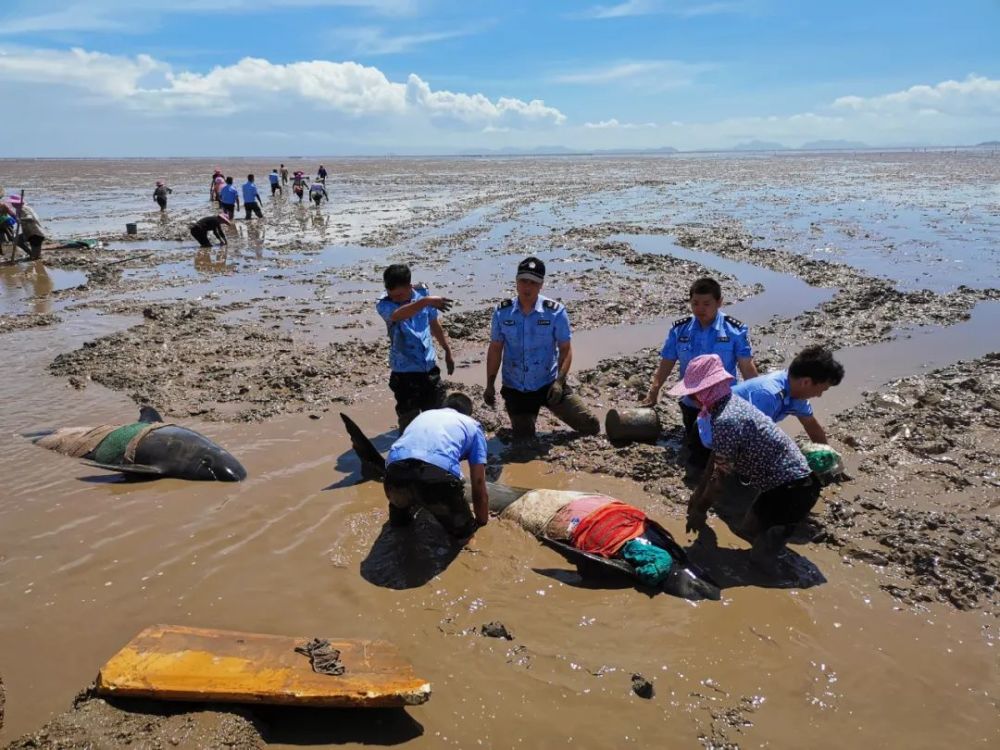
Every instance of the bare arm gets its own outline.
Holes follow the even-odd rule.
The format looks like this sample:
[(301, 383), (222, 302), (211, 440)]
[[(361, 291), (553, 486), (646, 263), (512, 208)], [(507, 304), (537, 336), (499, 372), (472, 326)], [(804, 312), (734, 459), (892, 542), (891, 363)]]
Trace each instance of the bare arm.
[(477, 522), (481, 525), (485, 525), (488, 521), (489, 517), (489, 498), (486, 480), (486, 468), (485, 464), (478, 464), (476, 465), (470, 465), (470, 476), (474, 514)]
[(397, 322), (410, 319), (422, 310), (429, 306), (446, 311), (451, 307), (452, 301), (447, 298), (435, 296), (425, 296), (400, 306), (391, 314), (390, 319), (393, 322)]
[(454, 362), (449, 341), (443, 327), (438, 319), (435, 319), (430, 322), (430, 330), (433, 337), (439, 344), (444, 352), (447, 372), (450, 376), (454, 371)]
[(558, 344), (559, 355), (558, 362), (558, 372), (557, 379), (563, 382), (565, 382), (572, 364), (572, 346), (570, 341)]
[(490, 342), (487, 352), (486, 365), (487, 372), (486, 375), (486, 383), (487, 387), (493, 386), (501, 365), (504, 345), (501, 340), (500, 342)]
[(798, 416), (799, 420), (810, 440), (815, 443), (825, 444), (829, 443), (824, 429), (817, 419), (813, 416)]
[(744, 380), (748, 380), (757, 377), (759, 373), (751, 357), (737, 359), (738, 368)]
[(671, 373), (676, 363), (676, 360), (665, 359), (661, 358), (659, 364), (651, 382), (650, 388), (645, 399), (642, 404), (644, 406), (654, 406), (658, 400), (660, 390), (662, 386)]

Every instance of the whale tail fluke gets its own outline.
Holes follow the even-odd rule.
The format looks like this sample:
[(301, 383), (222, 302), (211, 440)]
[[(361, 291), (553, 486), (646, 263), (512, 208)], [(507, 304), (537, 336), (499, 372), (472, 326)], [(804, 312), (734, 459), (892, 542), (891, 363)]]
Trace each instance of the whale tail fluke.
[(352, 442), (352, 446), (362, 463), (362, 474), (367, 478), (380, 481), (384, 479), (386, 472), (386, 464), (385, 459), (374, 445), (353, 420), (344, 413), (340, 414)]

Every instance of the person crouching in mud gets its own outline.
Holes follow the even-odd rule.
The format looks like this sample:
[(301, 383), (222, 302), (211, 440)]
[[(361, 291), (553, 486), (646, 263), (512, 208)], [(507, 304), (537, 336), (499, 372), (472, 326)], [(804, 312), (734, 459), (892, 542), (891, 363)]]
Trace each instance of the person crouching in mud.
[(449, 298), (430, 295), (425, 284), (412, 285), (410, 268), (402, 264), (393, 264), (384, 269), (383, 278), (386, 291), (376, 303), (376, 310), (386, 323), (390, 344), (390, 374), (389, 385), (395, 397), (400, 433), (422, 411), (440, 408), (444, 398), (444, 388), (441, 382), (436, 353), (431, 338), (436, 339), (444, 352), (447, 372), (450, 376), (455, 370), (449, 341), (438, 318), (439, 311), (447, 312), (453, 303)]
[(232, 225), (230, 220), (224, 213), (219, 215), (206, 217), (191, 225), (189, 229), (192, 235), (199, 243), (200, 247), (211, 247), (212, 245), (208, 235), (210, 231), (217, 237), (221, 245), (227, 245), (227, 240), (222, 228), (223, 225)]
[(697, 356), (688, 364), (682, 381), (669, 390), (669, 394), (676, 397), (689, 396), (698, 405), (697, 428), (703, 444), (712, 450), (704, 475), (688, 502), (686, 529), (701, 534), (706, 527), (707, 513), (718, 493), (723, 470), (733, 472), (744, 483), (759, 493), (746, 515), (742, 531), (752, 543), (751, 562), (773, 571), (778, 556), (798, 523), (807, 516), (819, 497), (821, 485), (797, 445), (766, 415), (747, 401), (732, 394), (733, 376), (727, 372), (720, 357), (715, 354)]
[(516, 277), (517, 296), (503, 301), (496, 306), (491, 320), (491, 341), (487, 352), (485, 404), (495, 406), (495, 381), (502, 364), (502, 394), (516, 441), (535, 437), (537, 416), (542, 405), (547, 406), (554, 415), (578, 432), (587, 435), (597, 435), (601, 427), (596, 417), (588, 411), (581, 399), (570, 391), (566, 381), (572, 362), (571, 329), (565, 305), (540, 294), (544, 283), (545, 265), (539, 258), (528, 257), (519, 264)]
[[(408, 526), (417, 507), (422, 507), (435, 516), (448, 533), (457, 539), (466, 539), (489, 520), (489, 500), (486, 478), (487, 446), (482, 426), (472, 416), (472, 402), (465, 394), (453, 393), (448, 395), (442, 408), (424, 411), (411, 421), (400, 438), (392, 445), (388, 454), (384, 490), (389, 503), (389, 523), (394, 527)], [(472, 512), (465, 497), (461, 466), (463, 460), (468, 460), (473, 504)]]

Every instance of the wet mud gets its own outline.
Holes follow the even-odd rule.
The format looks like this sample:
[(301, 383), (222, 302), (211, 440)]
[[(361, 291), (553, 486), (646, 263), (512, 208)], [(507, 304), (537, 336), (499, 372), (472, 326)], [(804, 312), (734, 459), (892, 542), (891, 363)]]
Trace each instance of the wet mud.
[[(265, 222), (237, 220), (226, 249), (197, 250), (186, 225), (209, 212), (205, 163), (16, 163), (52, 232), (61, 238), (100, 238), (104, 247), (47, 250), (44, 264), (18, 264), (0, 289), (0, 329), (12, 354), (0, 392), (0, 416), (9, 429), (0, 512), (0, 659), (7, 692), (5, 740), (15, 746), (274, 747), (391, 744), (419, 747), (650, 746), (663, 742), (702, 747), (989, 744), (995, 740), (997, 363), (960, 325), (979, 300), (997, 299), (999, 284), (981, 240), (992, 232), (998, 164), (959, 155), (742, 159), (362, 160), (332, 164), (331, 202), (320, 207), (265, 199)], [(710, 519), (713, 538), (693, 545), (682, 520), (692, 481), (682, 461), (680, 413), (667, 396), (657, 408), (663, 430), (657, 444), (612, 445), (604, 436), (575, 436), (543, 409), (536, 443), (514, 446), (506, 414), (481, 403), (486, 338), (493, 304), (511, 293), (515, 263), (530, 252), (549, 265), (545, 293), (567, 304), (577, 336), (572, 386), (597, 413), (637, 405), (646, 392), (668, 325), (685, 313), (690, 280), (706, 272), (722, 280), (728, 305), (749, 308), (758, 368), (781, 367), (806, 343), (825, 342), (867, 364), (816, 406), (855, 479), (829, 488), (793, 542), (780, 578), (754, 573), (722, 510)], [(444, 318), (459, 366), (448, 385), (470, 393), (490, 441), (489, 477), (512, 486), (601, 491), (641, 507), (662, 523), (723, 588), (723, 602), (694, 604), (585, 575), (512, 523), (496, 519), (458, 550), (434, 520), (419, 513), (409, 531), (389, 527), (382, 487), (364, 479), (339, 420), (316, 417), (345, 408), (385, 451), (395, 436), (384, 325), (373, 311), (387, 262), (410, 262), (418, 279), (458, 303)], [(391, 639), (435, 687), (432, 701), (405, 714), (329, 715), (114, 703), (91, 698), (61, 713), (103, 660), (152, 621), (281, 633), (310, 632)], [(177, 481), (122, 482), (28, 444), (14, 431), (127, 419), (137, 402), (151, 402), (165, 414), (205, 430), (241, 460), (251, 475), (240, 485), (205, 487)], [(892, 367), (914, 375), (887, 385), (863, 354), (921, 331), (940, 330), (955, 339), (948, 351), (971, 360), (927, 374), (918, 339)], [(123, 174), (167, 180), (176, 191), (163, 216), (121, 189)], [(795, 299), (776, 299), (772, 280), (789, 278)], [(78, 194), (70, 174), (79, 173), (102, 203)], [(265, 175), (271, 166), (247, 161), (229, 171)], [(918, 230), (867, 220), (898, 214)], [(654, 687), (649, 698), (636, 692), (634, 674)], [(0, 182), (13, 185), (9, 162), (0, 162)], [(121, 234), (125, 221), (139, 221), (138, 236)]]

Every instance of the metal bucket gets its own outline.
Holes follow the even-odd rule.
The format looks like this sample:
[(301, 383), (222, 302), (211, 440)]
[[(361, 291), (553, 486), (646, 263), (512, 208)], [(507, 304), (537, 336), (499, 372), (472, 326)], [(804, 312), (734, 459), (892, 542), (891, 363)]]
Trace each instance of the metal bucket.
[(648, 408), (631, 408), (622, 410), (610, 409), (605, 420), (605, 431), (610, 441), (617, 442), (636, 442), (655, 443), (661, 434), (661, 425), (658, 415), (654, 409)]
[(137, 223), (126, 223), (126, 233), (129, 235), (137, 235)]

